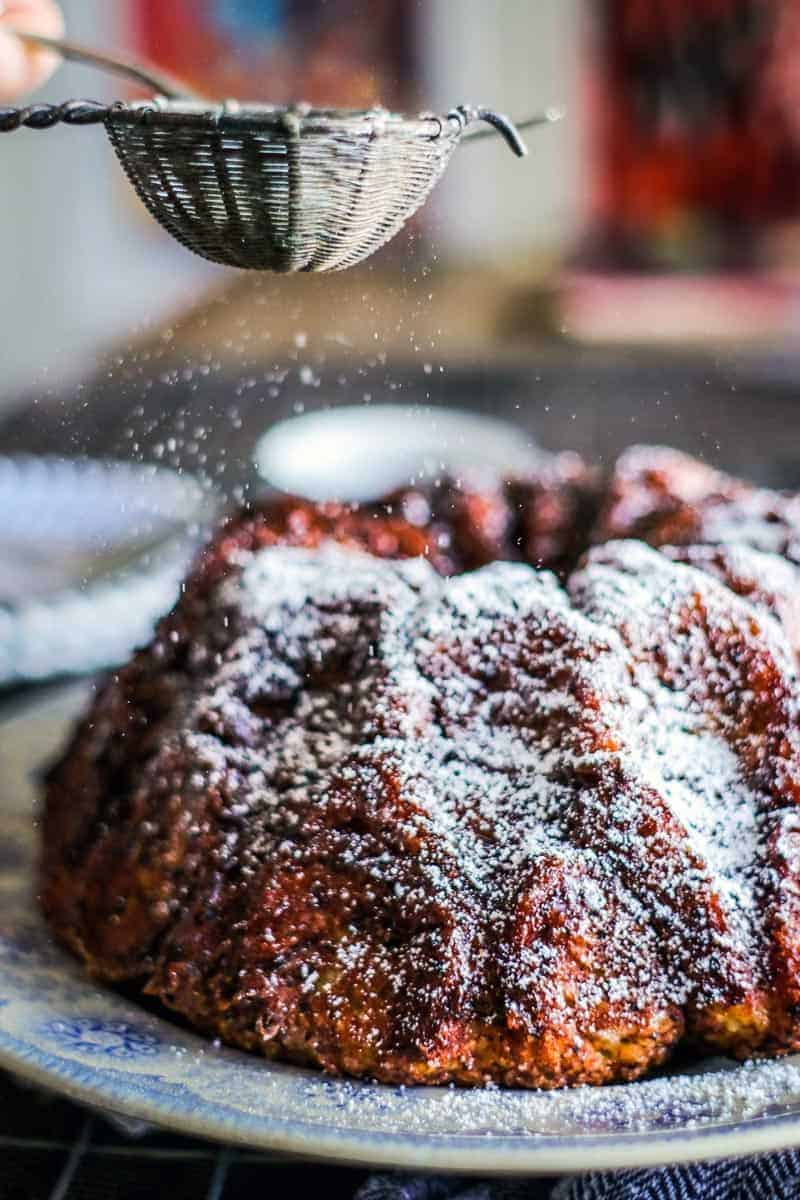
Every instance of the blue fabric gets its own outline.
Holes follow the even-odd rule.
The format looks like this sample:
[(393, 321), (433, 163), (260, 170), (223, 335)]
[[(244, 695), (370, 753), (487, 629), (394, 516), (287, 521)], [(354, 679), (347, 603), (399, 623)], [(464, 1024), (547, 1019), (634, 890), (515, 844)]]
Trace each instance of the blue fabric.
[(541, 1179), (519, 1180), (475, 1180), (435, 1177), (420, 1177), (401, 1174), (372, 1176), (357, 1193), (356, 1200), (800, 1200), (800, 1151), (786, 1151), (749, 1158), (655, 1169), (579, 1175), (559, 1182)]

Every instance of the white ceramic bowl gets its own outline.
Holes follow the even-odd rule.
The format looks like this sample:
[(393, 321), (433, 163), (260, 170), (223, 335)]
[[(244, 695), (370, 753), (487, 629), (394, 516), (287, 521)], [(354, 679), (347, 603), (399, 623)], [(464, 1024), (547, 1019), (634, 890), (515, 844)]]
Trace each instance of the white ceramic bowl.
[(174, 601), (204, 526), (218, 506), (193, 478), (148, 464), (27, 456), (0, 457), (0, 685), (104, 669), (125, 660), (136, 646), (150, 639), (154, 622)]
[(523, 469), (530, 463), (531, 443), (524, 431), (507, 422), (461, 410), (415, 405), (346, 406), (309, 413), (278, 423), (264, 434), (256, 446), (255, 459), (260, 476), (275, 489), (321, 501), (330, 499), (358, 502), (374, 499), (399, 486), (437, 476), (447, 469), (485, 466), (505, 470)]

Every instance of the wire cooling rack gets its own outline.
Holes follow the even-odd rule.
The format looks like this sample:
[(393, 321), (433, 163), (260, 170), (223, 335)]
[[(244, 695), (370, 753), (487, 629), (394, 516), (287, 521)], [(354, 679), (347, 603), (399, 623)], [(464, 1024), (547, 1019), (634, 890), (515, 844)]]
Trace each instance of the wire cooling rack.
[(325, 1195), (325, 1200), (351, 1200), (368, 1173), (353, 1169), (310, 1165), (161, 1132), (145, 1132), (134, 1125), (118, 1125), (115, 1120), (18, 1083), (0, 1072), (0, 1200), (148, 1200), (161, 1196), (176, 1200), (257, 1200), (266, 1195), (276, 1200), (301, 1194)]

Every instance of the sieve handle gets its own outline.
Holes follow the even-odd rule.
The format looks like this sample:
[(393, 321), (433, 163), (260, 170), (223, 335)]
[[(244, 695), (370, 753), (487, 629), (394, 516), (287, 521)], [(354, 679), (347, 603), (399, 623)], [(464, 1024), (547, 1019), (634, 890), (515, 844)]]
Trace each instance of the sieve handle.
[(93, 100), (70, 100), (60, 104), (50, 104), (40, 103), (22, 107), (0, 107), (0, 133), (12, 132), (22, 127), (41, 130), (51, 128), (61, 122), (70, 125), (78, 126), (100, 124), (107, 120), (115, 106)]
[(500, 134), (515, 154), (520, 157), (527, 155), (527, 148), (520, 134), (520, 130), (551, 124), (561, 120), (564, 114), (562, 110), (551, 108), (518, 121), (512, 121), (508, 117), (485, 108), (462, 105), (455, 110), (465, 124), (478, 120), (488, 123), (493, 128), (477, 130), (472, 129), (465, 132), (464, 139), (471, 141), (494, 136)]
[(149, 88), (169, 99), (182, 99), (195, 98), (195, 93), (175, 77), (133, 57), (119, 54), (109, 55), (69, 40), (50, 37), (4, 26), (1, 32), (17, 37), (22, 41), (54, 51), (63, 58), (93, 66), (128, 78)]

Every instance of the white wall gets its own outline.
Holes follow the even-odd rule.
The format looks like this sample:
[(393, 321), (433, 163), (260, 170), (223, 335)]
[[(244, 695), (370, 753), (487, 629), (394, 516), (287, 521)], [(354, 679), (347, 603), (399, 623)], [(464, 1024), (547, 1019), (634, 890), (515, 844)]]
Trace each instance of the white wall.
[(483, 261), (520, 254), (542, 245), (550, 249), (567, 240), (575, 228), (577, 187), (576, 84), (581, 0), (425, 0), (419, 7), (422, 23), (419, 52), (424, 64), (424, 90), (432, 108), (441, 112), (460, 102), (485, 104), (515, 117), (551, 106), (567, 108), (567, 116), (559, 124), (528, 134), (529, 159), (517, 160), (502, 142), (460, 147), (433, 197), (435, 238), (444, 257)]
[[(192, 294), (213, 271), (177, 246), (146, 218), (138, 221), (131, 211), (136, 204), (102, 128), (70, 129), (60, 125), (51, 131), (25, 131), (0, 136), (0, 403), (11, 400), (19, 387), (40, 382), (44, 388), (55, 374), (86, 369), (96, 348), (125, 336), (143, 322), (155, 320)], [(121, 44), (126, 32), (117, 27), (121, 5), (103, 0), (67, 0), (64, 4), (70, 36), (107, 48)], [(74, 97), (109, 98), (119, 94), (120, 83), (97, 71), (66, 63), (36, 98), (58, 101)]]

